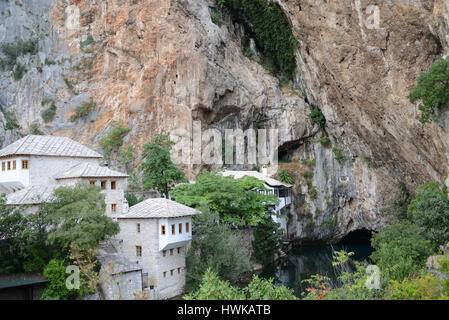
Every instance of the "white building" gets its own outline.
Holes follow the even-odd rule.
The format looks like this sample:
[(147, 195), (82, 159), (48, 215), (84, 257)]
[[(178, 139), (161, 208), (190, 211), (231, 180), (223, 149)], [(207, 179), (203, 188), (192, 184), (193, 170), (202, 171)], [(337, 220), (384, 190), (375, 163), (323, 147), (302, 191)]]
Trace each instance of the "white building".
[(168, 199), (162, 198), (153, 198), (141, 202), (130, 208), (128, 213), (118, 216), (120, 227), (120, 232), (115, 238), (120, 242), (117, 250), (129, 260), (142, 266), (143, 278), (143, 286), (148, 290), (158, 299), (164, 299), (173, 297), (183, 293), (185, 284), (185, 259), (192, 235), (191, 222), (191, 216), (196, 214), (196, 210)]
[(66, 137), (35, 135), (29, 135), (0, 150), (0, 192), (7, 194), (7, 205), (30, 205), (27, 212), (35, 212), (39, 204), (49, 200), (56, 188), (60, 186), (72, 186), (79, 182), (86, 182), (100, 186), (105, 197), (106, 207), (106, 214), (113, 217), (128, 209), (127, 203), (124, 197), (124, 191), (127, 187), (127, 175), (99, 165), (102, 155)]
[(279, 199), (279, 203), (276, 207), (272, 209), (273, 213), (272, 218), (275, 222), (279, 223), (285, 235), (287, 234), (287, 223), (288, 219), (287, 215), (292, 208), (292, 200), (291, 193), (292, 185), (279, 181), (268, 176), (266, 168), (262, 168), (262, 173), (255, 171), (236, 171), (228, 170), (221, 172), (225, 176), (232, 176), (236, 179), (239, 179), (245, 176), (250, 176), (258, 179), (264, 182), (264, 186), (269, 191), (259, 190), (259, 192), (267, 194), (273, 194)]

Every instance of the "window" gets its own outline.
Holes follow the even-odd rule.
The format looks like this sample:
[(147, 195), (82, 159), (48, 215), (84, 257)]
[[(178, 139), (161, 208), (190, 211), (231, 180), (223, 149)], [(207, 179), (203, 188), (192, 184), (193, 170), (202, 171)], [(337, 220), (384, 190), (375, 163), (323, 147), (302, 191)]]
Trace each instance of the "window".
[(172, 231), (172, 235), (175, 235), (175, 224), (172, 224), (171, 227)]
[(170, 249), (170, 255), (173, 255), (173, 249)]
[(165, 279), (166, 275), (167, 272), (163, 272), (163, 276)]
[(5, 162), (2, 162), (2, 171), (5, 171)]
[(178, 247), (177, 249), (177, 253), (180, 254), (181, 250), (180, 249), (182, 248)]
[(111, 181), (111, 190), (115, 190), (116, 188), (116, 181)]
[(137, 223), (137, 233), (140, 233), (141, 229), (140, 231), (140, 223)]
[(11, 169), (16, 170), (16, 160), (15, 160), (11, 163), (13, 164), (13, 168)]
[(117, 210), (117, 204), (111, 204), (111, 208), (112, 212), (116, 212)]
[(189, 233), (189, 222), (186, 222), (186, 233)]
[(182, 234), (182, 223), (179, 223), (179, 234)]
[(8, 171), (11, 170), (11, 163), (9, 160), (7, 163), (7, 169)]
[(28, 169), (29, 168), (28, 161), (29, 160), (22, 160), (22, 169)]
[(173, 276), (174, 270), (175, 269), (171, 269), (170, 271), (170, 275)]
[(176, 270), (178, 270), (178, 274), (182, 273), (181, 272), (181, 268), (180, 267)]
[(136, 255), (137, 257), (141, 257), (142, 255), (142, 247), (140, 246), (136, 246)]
[(165, 235), (166, 233), (166, 226), (165, 225), (161, 225), (161, 235)]
[(106, 181), (101, 181), (101, 189), (104, 190), (106, 189)]
[(96, 183), (96, 181), (95, 180), (91, 180), (90, 183), (90, 185), (95, 185)]
[(165, 251), (164, 249), (162, 253), (164, 258), (166, 255), (166, 250)]

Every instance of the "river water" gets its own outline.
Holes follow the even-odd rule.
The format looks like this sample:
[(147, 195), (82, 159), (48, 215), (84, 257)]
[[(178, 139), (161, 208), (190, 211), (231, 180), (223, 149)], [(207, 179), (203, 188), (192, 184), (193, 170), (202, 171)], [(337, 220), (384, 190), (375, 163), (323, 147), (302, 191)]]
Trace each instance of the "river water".
[(292, 248), (289, 257), (274, 264), (266, 266), (261, 272), (260, 276), (266, 278), (274, 278), (275, 283), (279, 285), (283, 285), (292, 289), (298, 297), (302, 297), (301, 293), (304, 293), (308, 283), (303, 283), (302, 280), (309, 279), (311, 275), (318, 274), (328, 276), (333, 282), (337, 279), (332, 266), (332, 256), (333, 250), (344, 250), (348, 252), (355, 252), (351, 259), (359, 261), (366, 261), (370, 262), (369, 255), (374, 251), (369, 243), (365, 242), (359, 243), (349, 243), (333, 245), (313, 246), (297, 246)]

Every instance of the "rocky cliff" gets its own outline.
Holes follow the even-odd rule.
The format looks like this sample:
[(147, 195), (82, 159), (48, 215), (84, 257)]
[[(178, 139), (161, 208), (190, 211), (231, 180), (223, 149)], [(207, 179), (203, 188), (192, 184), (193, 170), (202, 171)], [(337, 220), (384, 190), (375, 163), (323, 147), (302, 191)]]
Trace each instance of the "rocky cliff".
[[(192, 130), (192, 121), (201, 121), (203, 128), (279, 128), (281, 168), (289, 170), (295, 181), (296, 211), (291, 213), (290, 227), (300, 241), (335, 241), (351, 231), (362, 228), (377, 230), (388, 220), (388, 207), (398, 191), (398, 183), (403, 182), (411, 191), (422, 182), (444, 178), (447, 172), (447, 153), (449, 146), (445, 116), (440, 124), (420, 124), (418, 111), (406, 98), (420, 72), (426, 71), (430, 64), (447, 53), (449, 36), (448, 27), (448, 3), (442, 0), (389, 1), (347, 0), (336, 1), (314, 0), (275, 0), (287, 18), (296, 41), (296, 70), (292, 81), (281, 81), (272, 75), (258, 58), (263, 55), (242, 23), (227, 10), (223, 10), (217, 23), (215, 0), (0, 0), (0, 43), (23, 48), (10, 56), (1, 51), (0, 78), (0, 143), (5, 145), (30, 132), (64, 135), (95, 147), (116, 121), (122, 120), (131, 129), (124, 142), (136, 148), (136, 164), (140, 149), (153, 133), (180, 129)], [(307, 117), (313, 108), (319, 108), (327, 120), (323, 131)], [(86, 115), (75, 120), (74, 112), (88, 101), (94, 101)], [(199, 167), (189, 165), (182, 168), (193, 178)], [(249, 37), (251, 55), (246, 53), (241, 40)], [(52, 114), (44, 121), (42, 111)]]

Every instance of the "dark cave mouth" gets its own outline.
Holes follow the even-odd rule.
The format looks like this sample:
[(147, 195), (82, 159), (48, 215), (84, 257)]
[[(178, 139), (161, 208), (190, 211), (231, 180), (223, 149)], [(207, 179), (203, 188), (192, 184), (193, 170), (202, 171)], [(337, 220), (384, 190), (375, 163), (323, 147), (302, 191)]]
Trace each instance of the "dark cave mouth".
[(371, 243), (372, 233), (373, 231), (365, 228), (361, 228), (361, 229), (354, 230), (350, 232), (337, 243), (340, 244), (352, 244), (356, 243), (363, 244), (369, 244)]

